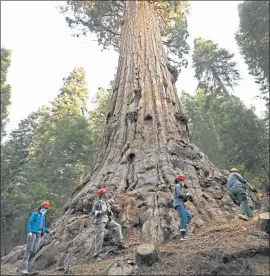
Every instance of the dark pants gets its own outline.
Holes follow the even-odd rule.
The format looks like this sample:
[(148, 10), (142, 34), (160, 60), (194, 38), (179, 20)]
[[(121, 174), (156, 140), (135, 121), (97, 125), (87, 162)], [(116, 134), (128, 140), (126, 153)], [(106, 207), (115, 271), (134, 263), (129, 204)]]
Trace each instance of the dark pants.
[(237, 186), (230, 191), (231, 195), (231, 196), (235, 201), (239, 202), (240, 206), (239, 214), (246, 215), (249, 217), (252, 217), (253, 215), (252, 211), (248, 204), (248, 200), (247, 198), (246, 191), (241, 187)]
[(180, 203), (180, 205), (178, 205), (174, 208), (177, 210), (180, 220), (180, 231), (183, 230), (181, 231), (185, 230), (186, 231), (188, 225), (191, 221), (192, 217), (192, 215), (186, 208), (184, 204), (185, 203)]

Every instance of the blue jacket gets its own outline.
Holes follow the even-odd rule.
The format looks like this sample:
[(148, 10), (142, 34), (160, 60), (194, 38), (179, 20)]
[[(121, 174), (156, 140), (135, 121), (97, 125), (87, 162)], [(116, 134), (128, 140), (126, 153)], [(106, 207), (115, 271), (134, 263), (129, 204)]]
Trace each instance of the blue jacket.
[(27, 232), (30, 233), (30, 232), (37, 233), (39, 230), (39, 228), (41, 220), (43, 220), (42, 227), (42, 233), (50, 233), (50, 232), (46, 227), (46, 217), (42, 215), (38, 210), (37, 212), (33, 212), (29, 220), (28, 219), (27, 228)]
[(230, 190), (231, 190), (236, 187), (238, 186), (242, 187), (242, 184), (244, 184), (248, 182), (238, 173), (231, 173), (228, 178), (227, 184), (227, 188)]
[(179, 184), (175, 184), (174, 189), (174, 195), (173, 204), (174, 208), (179, 205), (183, 203), (183, 200), (185, 196), (184, 191), (182, 185)]

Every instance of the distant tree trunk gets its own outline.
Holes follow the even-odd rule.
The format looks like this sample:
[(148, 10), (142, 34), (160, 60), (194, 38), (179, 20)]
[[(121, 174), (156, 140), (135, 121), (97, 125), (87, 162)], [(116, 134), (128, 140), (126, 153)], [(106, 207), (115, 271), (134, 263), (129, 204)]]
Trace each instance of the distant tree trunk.
[(221, 207), (226, 204), (232, 206), (232, 202), (222, 186), (223, 175), (198, 148), (190, 143), (187, 131), (186, 120), (182, 113), (174, 82), (171, 75), (166, 66), (167, 60), (163, 46), (156, 16), (152, 5), (147, 1), (125, 1), (124, 20), (116, 81), (111, 101), (105, 133), (104, 148), (94, 168), (84, 180), (81, 186), (76, 189), (73, 195), (64, 208), (64, 215), (51, 226), (56, 234), (45, 237), (42, 249), (36, 256), (36, 265), (40, 270), (44, 266), (60, 266), (90, 259), (95, 237), (91, 220), (89, 214), (98, 189), (105, 186), (113, 196), (118, 204), (117, 220), (122, 226), (127, 241), (134, 238), (134, 231), (139, 233), (136, 238), (157, 244), (171, 238), (173, 233), (178, 229), (179, 219), (176, 211), (171, 208), (172, 188), (176, 174), (181, 173), (186, 175), (187, 192), (191, 193), (195, 199), (190, 205), (190, 209), (194, 216), (193, 225), (197, 227), (214, 220), (225, 219), (232, 214)]

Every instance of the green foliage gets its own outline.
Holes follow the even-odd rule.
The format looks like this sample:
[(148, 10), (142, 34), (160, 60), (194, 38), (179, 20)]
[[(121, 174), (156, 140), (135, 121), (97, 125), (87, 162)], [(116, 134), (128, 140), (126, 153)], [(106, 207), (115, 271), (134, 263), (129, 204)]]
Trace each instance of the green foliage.
[(87, 85), (85, 77), (85, 70), (82, 68), (78, 68), (73, 71), (68, 77), (63, 79), (64, 83), (60, 93), (57, 97), (52, 104), (53, 117), (65, 116), (72, 115), (85, 116), (87, 108), (86, 104), (87, 102), (88, 94)]
[[(64, 79), (64, 83), (57, 98), (51, 104), (47, 111), (48, 117), (39, 124), (32, 139), (29, 147), (30, 153), (30, 162), (41, 168), (46, 166), (46, 170), (40, 170), (38, 177), (39, 180), (47, 183), (47, 186), (59, 195), (58, 202), (61, 206), (71, 194), (75, 185), (79, 183), (83, 173), (91, 158), (92, 147), (91, 138), (91, 131), (86, 116), (87, 109), (86, 105), (87, 101), (88, 93), (84, 69), (78, 68), (73, 71), (68, 78)], [(79, 164), (84, 164), (80, 170), (81, 174), (78, 174)], [(66, 192), (63, 193), (63, 187)]]
[(244, 1), (238, 5), (240, 22), (239, 29), (235, 36), (235, 38), (242, 54), (244, 57), (249, 69), (250, 74), (254, 76), (257, 84), (259, 84), (261, 92), (263, 97), (269, 105), (269, 1)]
[(196, 38), (194, 41), (194, 51), (192, 56), (193, 60), (193, 66), (195, 69), (195, 78), (200, 81), (200, 85), (206, 85), (207, 87), (211, 86), (217, 90), (222, 90), (221, 91), (229, 96), (229, 94), (226, 87), (233, 88), (238, 82), (240, 78), (239, 72), (236, 68), (236, 62), (233, 61), (234, 54), (230, 54), (227, 50), (223, 48), (219, 48), (217, 44), (210, 40), (206, 40), (202, 38)]
[(254, 109), (246, 107), (239, 98), (232, 96), (230, 101), (226, 96), (213, 92), (213, 90), (199, 89), (194, 97), (187, 93), (183, 93), (181, 99), (185, 112), (190, 119), (189, 127), (194, 143), (201, 147), (213, 162), (219, 167), (226, 169), (233, 167), (238, 167), (246, 176), (250, 177), (250, 181), (257, 185), (268, 181), (269, 176), (269, 132), (263, 120), (258, 118), (254, 112)]
[[(110, 46), (112, 46), (117, 51), (119, 51), (121, 30), (123, 23), (124, 1), (67, 1), (66, 4), (60, 7), (61, 11), (64, 15), (69, 27), (73, 29), (75, 36), (85, 35), (89, 32), (96, 34), (99, 45), (103, 45), (104, 50)], [(187, 67), (187, 61), (185, 56), (189, 51), (189, 46), (186, 41), (188, 37), (187, 25), (187, 21), (186, 17), (189, 10), (189, 1), (150, 1), (154, 7), (158, 17), (160, 24), (161, 33), (163, 37), (163, 41), (166, 46), (169, 60), (173, 62), (179, 70), (183, 67)]]
[(10, 100), (11, 94), (11, 89), (10, 85), (6, 83), (7, 76), (9, 65), (10, 67), (11, 59), (11, 50), (7, 49), (1, 47), (1, 138), (6, 135), (5, 131), (5, 127), (8, 121), (8, 114), (9, 116), (8, 108), (11, 104)]
[(89, 122), (90, 127), (93, 135), (91, 136), (94, 138), (92, 141), (93, 146), (96, 150), (95, 154), (95, 158), (96, 158), (99, 152), (102, 147), (103, 142), (104, 130), (106, 122), (107, 115), (108, 113), (111, 94), (105, 89), (100, 88), (97, 93), (95, 98), (92, 102), (97, 105), (97, 108), (89, 112), (90, 117)]
[(46, 198), (53, 198), (50, 196), (52, 192), (48, 190), (46, 186), (38, 181), (36, 178), (34, 182), (30, 182), (30, 176), (34, 175), (41, 169), (36, 167), (31, 167), (29, 163), (29, 145), (38, 124), (38, 122), (41, 116), (39, 112), (31, 114), (19, 124), (18, 129), (11, 132), (10, 138), (7, 142), (3, 144), (1, 151), (1, 255), (5, 254), (15, 245), (20, 244), (25, 242), (26, 223), (32, 211), (39, 206), (36, 204)]
[(102, 147), (103, 134), (110, 96), (107, 90), (101, 89), (97, 93), (95, 101), (96, 109), (88, 112), (86, 105), (88, 93), (84, 70), (82, 68), (74, 69), (68, 77), (63, 80), (63, 85), (58, 96), (48, 105), (43, 107), (20, 122), (18, 129), (11, 132), (10, 139), (3, 145), (1, 153), (1, 216), (2, 225), (1, 238), (1, 255), (5, 254), (14, 246), (25, 242), (26, 223), (31, 213), (38, 208), (41, 202), (49, 200), (52, 206), (48, 213), (48, 225), (59, 215), (62, 207), (73, 191), (74, 187), (80, 184), (85, 174), (93, 164)]

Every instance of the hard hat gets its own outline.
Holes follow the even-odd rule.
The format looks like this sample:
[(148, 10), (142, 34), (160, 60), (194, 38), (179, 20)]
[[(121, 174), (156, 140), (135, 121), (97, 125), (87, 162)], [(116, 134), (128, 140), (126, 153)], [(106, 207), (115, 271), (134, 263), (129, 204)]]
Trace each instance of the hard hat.
[(103, 188), (101, 189), (99, 189), (97, 193), (98, 195), (99, 196), (103, 194), (103, 193), (107, 193), (107, 190)]
[(232, 172), (237, 172), (237, 169), (235, 168), (233, 168), (229, 171)]
[(177, 175), (176, 179), (185, 180), (185, 176), (181, 174)]
[(46, 208), (49, 209), (50, 207), (50, 203), (47, 201), (46, 201), (42, 203), (41, 206)]

